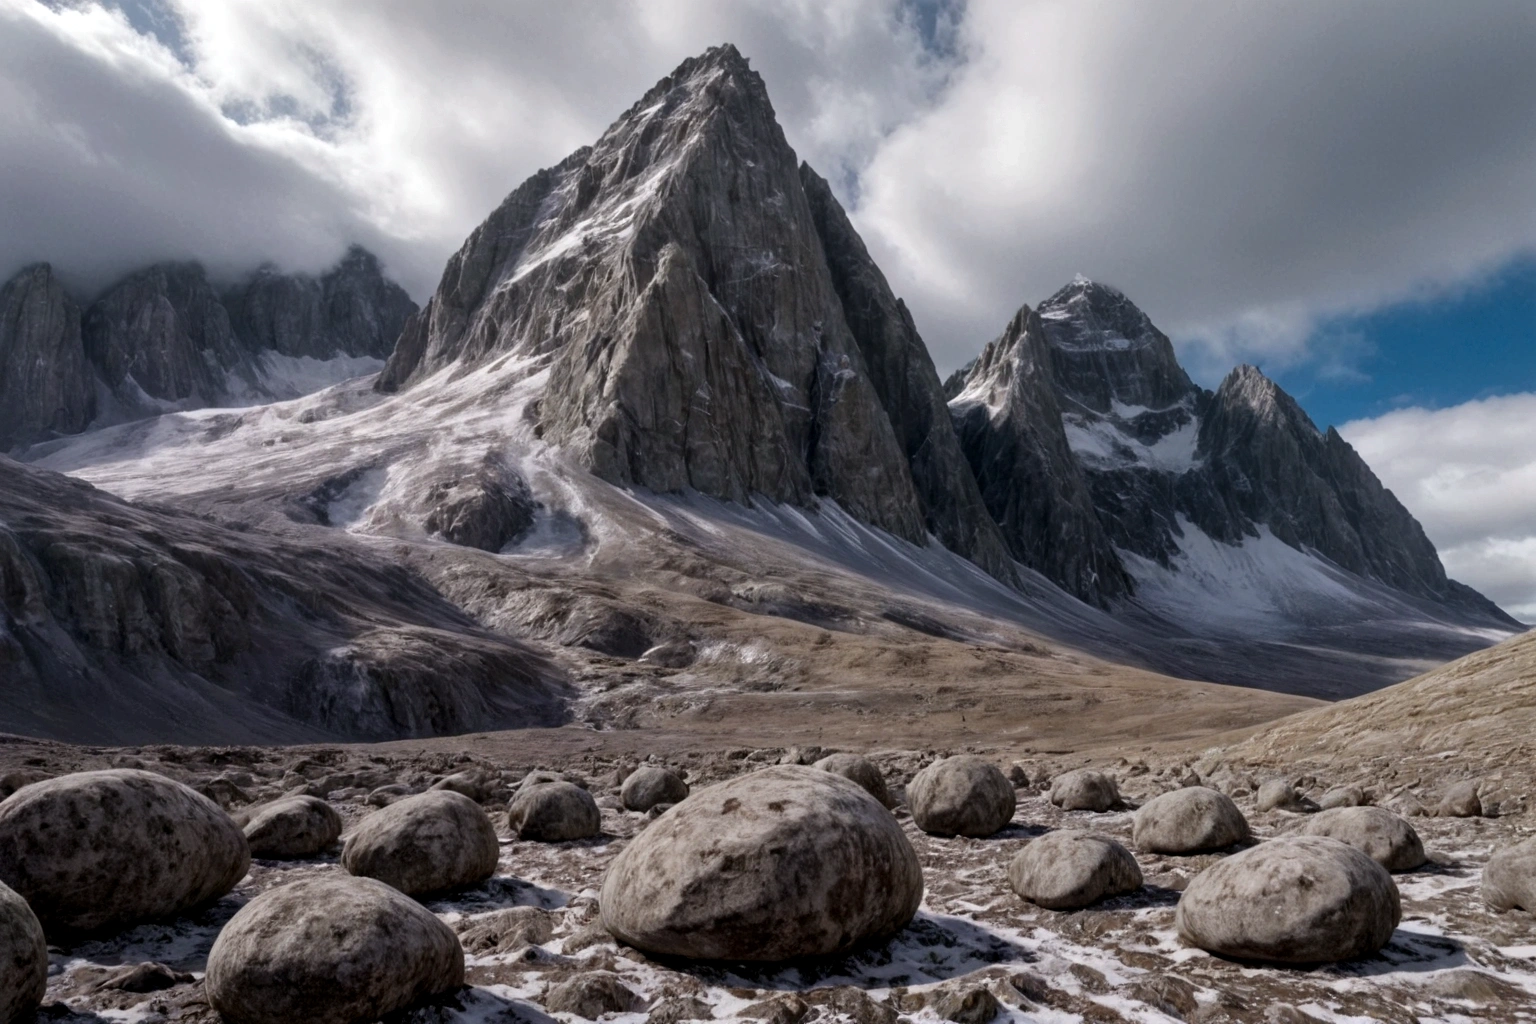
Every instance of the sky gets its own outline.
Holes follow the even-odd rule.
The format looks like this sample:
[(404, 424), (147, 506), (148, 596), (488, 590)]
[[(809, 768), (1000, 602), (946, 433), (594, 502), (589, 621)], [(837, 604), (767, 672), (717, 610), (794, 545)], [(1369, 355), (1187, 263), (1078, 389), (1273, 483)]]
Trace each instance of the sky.
[(905, 297), (942, 373), (967, 361), (1024, 302), (1036, 303), (1079, 272), (1122, 288), (1170, 335), (1195, 378), (1211, 387), (1237, 362), (1253, 362), (1293, 392), (1320, 424), (1337, 423), (1440, 546), (1449, 570), (1526, 618), (1536, 612), (1536, 326), (1536, 5), (1524, 0), (1448, 4), (1435, 0), (1163, 0), (542, 0), (0, 0), (0, 275), (46, 259), (84, 296), (144, 262), (191, 258), (230, 278), (262, 262), (318, 271), (355, 241), (371, 247), (420, 302), (467, 233), (527, 175), (587, 143), (682, 58), (731, 40), (764, 76), (791, 145), (832, 182), (896, 291)]

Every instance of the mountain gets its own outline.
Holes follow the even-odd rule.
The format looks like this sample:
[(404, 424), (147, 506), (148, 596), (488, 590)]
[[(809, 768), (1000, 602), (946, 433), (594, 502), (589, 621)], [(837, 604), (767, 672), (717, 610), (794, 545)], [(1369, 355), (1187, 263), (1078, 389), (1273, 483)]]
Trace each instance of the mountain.
[(169, 411), (244, 404), (299, 396), (343, 379), (379, 369), (415, 306), (401, 288), (386, 279), (375, 256), (354, 246), (335, 267), (318, 278), (263, 268), (221, 294), (197, 263), (161, 263), (129, 274), (81, 310), (46, 263), (24, 269), (0, 290), (0, 395), (9, 396), (0, 415), (0, 451)]

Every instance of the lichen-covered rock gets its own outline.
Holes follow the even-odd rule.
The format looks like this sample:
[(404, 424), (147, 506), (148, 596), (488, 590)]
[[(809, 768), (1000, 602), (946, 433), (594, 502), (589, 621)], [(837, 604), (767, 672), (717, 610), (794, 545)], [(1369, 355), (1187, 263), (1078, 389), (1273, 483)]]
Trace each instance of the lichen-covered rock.
[(1077, 769), (1055, 777), (1049, 792), (1050, 802), (1064, 810), (1083, 810), (1102, 812), (1110, 810), (1121, 800), (1116, 781), (1103, 773), (1088, 769)]
[(477, 883), (493, 875), (499, 859), (499, 844), (491, 820), (478, 804), (457, 792), (437, 790), (401, 799), (368, 816), (347, 839), (340, 862), (350, 874), (378, 879), (409, 895), (440, 892)]
[(1229, 796), (1205, 787), (1186, 787), (1163, 794), (1150, 800), (1138, 810), (1134, 818), (1133, 839), (1138, 849), (1148, 852), (1171, 854), (1189, 854), (1231, 846), (1248, 838), (1250, 831), (1247, 821)]
[(1240, 959), (1292, 963), (1313, 963), (1349, 960), (1375, 953), (1388, 942), (1401, 917), (1400, 897), (1388, 872), (1363, 852), (1335, 839), (1315, 835), (1275, 839), (1225, 858), (1195, 877), (1182, 895), (1175, 916), (1179, 935), (1187, 942), (1218, 955)]
[(923, 885), (920, 862), (894, 817), (859, 785), (835, 774), (804, 766), (774, 766), (699, 790), (659, 818), (627, 846), (611, 864), (600, 897), (602, 923), (617, 939), (651, 953), (709, 960), (773, 961), (834, 954), (890, 937), (910, 921), (920, 903)]
[(41, 1003), (46, 991), (48, 972), (48, 949), (42, 926), (24, 899), (4, 884), (0, 884), (0, 1024), (18, 1024), (31, 1019), (31, 1014)]
[(1049, 833), (1028, 843), (1014, 858), (1008, 868), (1009, 883), (1017, 894), (1043, 907), (1055, 910), (1079, 909), (1107, 897), (1134, 891), (1142, 886), (1143, 876), (1134, 856), (1121, 844), (1109, 838), (1079, 831), (1062, 830)]
[(875, 764), (862, 756), (850, 753), (839, 753), (824, 757), (814, 763), (814, 767), (837, 774), (856, 782), (888, 809), (896, 803), (890, 793), (883, 774)]
[(342, 821), (335, 809), (326, 801), (316, 797), (300, 795), (281, 799), (255, 809), (244, 826), (244, 832), (253, 856), (272, 859), (289, 859), (316, 856), (336, 843), (342, 831)]
[(24, 897), (49, 935), (103, 930), (168, 917), (211, 901), (232, 889), (248, 871), (250, 855), (243, 832), (217, 804), (181, 783), (148, 771), (116, 769), (72, 774), (26, 786), (0, 804), (0, 880)]
[(676, 773), (667, 768), (651, 765), (643, 765), (630, 774), (622, 784), (620, 797), (624, 807), (630, 811), (644, 812), (659, 804), (675, 804), (686, 798), (690, 791), (687, 783)]
[(524, 784), (508, 806), (508, 822), (521, 839), (542, 842), (559, 842), (593, 837), (601, 834), (601, 814), (595, 800), (589, 792), (566, 781), (552, 781), (533, 785)]
[(1408, 871), (1422, 866), (1427, 860), (1422, 841), (1411, 825), (1402, 817), (1384, 808), (1353, 806), (1325, 810), (1308, 820), (1301, 830), (1301, 834), (1332, 837), (1361, 850), (1390, 872)]
[(997, 766), (974, 756), (960, 755), (937, 761), (918, 772), (907, 788), (907, 800), (915, 823), (926, 832), (939, 835), (989, 836), (1006, 826), (1016, 810), (1016, 796), (1012, 785)]
[(308, 877), (265, 892), (241, 909), (221, 931), (209, 955), (205, 985), (209, 1003), (231, 1024), (364, 1024), (464, 984), (464, 955), (454, 931), (418, 903), (380, 881), (334, 874)]
[(1515, 909), (1536, 912), (1536, 836), (1495, 850), (1484, 867), (1481, 885), (1482, 898), (1489, 907), (1499, 911)]

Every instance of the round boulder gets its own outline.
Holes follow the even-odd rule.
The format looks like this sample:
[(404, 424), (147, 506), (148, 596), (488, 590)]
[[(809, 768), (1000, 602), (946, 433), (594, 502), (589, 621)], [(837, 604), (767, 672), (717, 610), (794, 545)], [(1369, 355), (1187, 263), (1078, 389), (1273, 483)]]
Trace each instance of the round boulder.
[(1369, 802), (1365, 793), (1360, 787), (1351, 785), (1331, 788), (1319, 799), (1319, 806), (1324, 810), (1339, 808), (1365, 806)]
[(859, 785), (836, 774), (803, 766), (774, 766), (699, 790), (656, 820), (615, 858), (604, 879), (600, 899), (602, 925), (619, 940), (649, 953), (707, 960), (774, 961), (835, 954), (892, 936), (911, 920), (922, 898), (923, 882), (920, 862), (896, 819)]
[(1144, 879), (1136, 860), (1124, 846), (1110, 838), (1072, 830), (1053, 831), (1030, 842), (1015, 857), (1008, 867), (1009, 882), (1016, 893), (1040, 906), (1054, 910), (1079, 909), (1107, 897), (1135, 891), (1141, 887)]
[(939, 760), (918, 772), (907, 788), (907, 799), (915, 824), (924, 831), (935, 835), (980, 837), (991, 836), (1011, 822), (1016, 806), (1014, 787), (998, 767), (978, 757), (961, 755)]
[(595, 800), (588, 791), (563, 780), (523, 787), (511, 801), (508, 812), (509, 823), (521, 839), (542, 842), (558, 842), (593, 837), (601, 834), (601, 815)]
[(302, 795), (280, 799), (254, 810), (243, 829), (253, 856), (272, 859), (289, 859), (316, 856), (338, 841), (342, 828), (341, 817), (329, 803), (316, 797)]
[(666, 768), (650, 765), (638, 767), (626, 778), (621, 788), (620, 800), (627, 810), (644, 812), (659, 804), (674, 804), (680, 802), (689, 795), (689, 787), (678, 774)]
[(1231, 798), (1213, 789), (1198, 786), (1177, 789), (1153, 798), (1139, 809), (1134, 817), (1133, 840), (1138, 849), (1148, 852), (1171, 854), (1188, 854), (1223, 848), (1247, 839), (1250, 834), (1248, 823)]
[(1485, 866), (1482, 876), (1481, 890), (1484, 903), (1498, 911), (1520, 909), (1536, 913), (1536, 837), (1518, 843), (1495, 850)]
[(32, 1019), (31, 1013), (41, 1004), (46, 991), (48, 972), (48, 955), (47, 944), (41, 924), (24, 899), (4, 884), (0, 884), (0, 1024), (15, 1024)]
[(1462, 818), (1479, 817), (1485, 812), (1479, 794), (1479, 780), (1468, 780), (1453, 785), (1443, 796), (1436, 810), (1437, 816)]
[(330, 874), (306, 878), (262, 893), (238, 912), (221, 931), (208, 957), (205, 989), (209, 1003), (231, 1024), (362, 1024), (409, 1007), (431, 996), (459, 988), (464, 982), (464, 954), (452, 930), (424, 907), (390, 886), (372, 879)]
[(1308, 809), (1306, 802), (1289, 780), (1275, 778), (1264, 781), (1259, 787), (1256, 796), (1256, 806), (1258, 811), (1263, 812), (1278, 810), (1301, 812)]
[(365, 818), (346, 842), (340, 863), (350, 874), (379, 880), (409, 895), (440, 892), (480, 882), (493, 874), (499, 861), (499, 845), (493, 824), (482, 808), (471, 799), (451, 790), (436, 790), (399, 800)]
[(813, 767), (845, 777), (861, 786), (885, 807), (890, 808), (895, 802), (890, 793), (883, 774), (877, 766), (866, 758), (853, 753), (837, 753), (822, 758), (814, 763)]
[(94, 932), (171, 916), (209, 902), (231, 890), (248, 872), (250, 856), (245, 836), (225, 811), (208, 798), (165, 776), (139, 770), (117, 769), (72, 774), (25, 786), (0, 804), (0, 879), (27, 900), (48, 934)]
[(1335, 838), (1363, 852), (1390, 872), (1409, 871), (1422, 866), (1427, 860), (1423, 845), (1417, 833), (1405, 819), (1385, 808), (1366, 806), (1352, 806), (1325, 810), (1308, 820), (1300, 834)]
[(1216, 954), (1237, 959), (1291, 963), (1316, 963), (1349, 960), (1373, 954), (1388, 942), (1402, 915), (1398, 891), (1387, 871), (1364, 853), (1341, 841), (1317, 835), (1274, 839), (1224, 859), (1197, 875), (1182, 894), (1176, 913), (1176, 930), (1186, 942)]
[(1103, 773), (1088, 769), (1079, 769), (1064, 773), (1053, 780), (1049, 795), (1050, 802), (1064, 810), (1086, 810), (1096, 812), (1108, 811), (1121, 800), (1116, 781)]

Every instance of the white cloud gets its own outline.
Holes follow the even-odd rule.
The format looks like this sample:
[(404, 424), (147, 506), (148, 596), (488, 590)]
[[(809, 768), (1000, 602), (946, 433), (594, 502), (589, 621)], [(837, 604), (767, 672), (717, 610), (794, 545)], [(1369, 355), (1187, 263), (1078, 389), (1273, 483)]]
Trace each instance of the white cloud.
[(1485, 593), (1523, 621), (1536, 621), (1536, 428), (1536, 392), (1482, 399), (1446, 409), (1411, 408), (1347, 424), (1340, 431), (1420, 522), (1439, 550), (1448, 573)]

